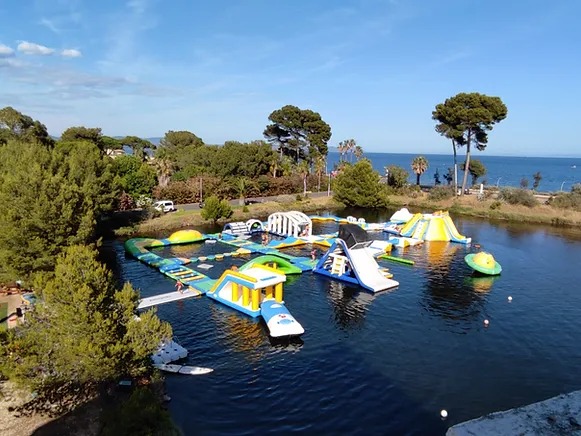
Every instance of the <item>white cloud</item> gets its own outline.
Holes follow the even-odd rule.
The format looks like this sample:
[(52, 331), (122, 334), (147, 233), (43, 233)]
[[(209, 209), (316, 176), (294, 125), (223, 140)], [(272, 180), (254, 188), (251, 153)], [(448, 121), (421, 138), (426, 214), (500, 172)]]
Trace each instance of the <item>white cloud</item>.
[(18, 44), (17, 49), (18, 51), (28, 55), (49, 55), (54, 54), (55, 50), (42, 45), (25, 41), (23, 41)]
[(61, 56), (70, 58), (74, 58), (81, 57), (82, 55), (81, 51), (76, 49), (65, 49), (60, 52)]
[(0, 58), (9, 57), (13, 55), (14, 54), (14, 50), (11, 48), (3, 44), (0, 44)]

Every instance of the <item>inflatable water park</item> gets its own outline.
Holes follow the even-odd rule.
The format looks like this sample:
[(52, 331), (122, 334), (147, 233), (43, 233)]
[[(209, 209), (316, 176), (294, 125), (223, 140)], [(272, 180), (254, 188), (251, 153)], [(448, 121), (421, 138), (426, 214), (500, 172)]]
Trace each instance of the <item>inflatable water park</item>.
[[(413, 261), (391, 254), (393, 249), (402, 249), (429, 241), (446, 241), (468, 245), (472, 240), (460, 234), (448, 213), (443, 211), (426, 214), (412, 214), (405, 208), (398, 211), (386, 223), (368, 223), (362, 218), (329, 216), (309, 216), (299, 211), (279, 212), (270, 215), (265, 222), (253, 218), (245, 222), (232, 222), (225, 225), (221, 233), (204, 234), (196, 230), (180, 230), (163, 239), (135, 238), (125, 241), (125, 249), (129, 254), (174, 280), (180, 286), (174, 291), (141, 299), (137, 309), (142, 310), (157, 305), (204, 295), (249, 317), (263, 319), (272, 338), (301, 336), (305, 330), (284, 304), (284, 285), (290, 275), (312, 273), (360, 287), (363, 291), (375, 294), (395, 289), (400, 286), (388, 269), (379, 265), (377, 258), (413, 265)], [(196, 257), (163, 257), (149, 250), (161, 247), (198, 243), (211, 244), (219, 241), (231, 249), (223, 253)], [(468, 254), (464, 260), (476, 275), (499, 275), (502, 269), (490, 253), (481, 252)], [(254, 256), (238, 268), (234, 263), (215, 280), (209, 277), (203, 272), (213, 267), (206, 262), (230, 260), (242, 256)], [(337, 233), (313, 235), (313, 222), (333, 221), (340, 225)], [(282, 250), (300, 246), (312, 247), (311, 256), (296, 256)], [(325, 251), (317, 260), (315, 246)], [(377, 232), (385, 232), (388, 238), (377, 238)], [(252, 241), (260, 234), (261, 243)], [(165, 366), (168, 362), (155, 362)]]

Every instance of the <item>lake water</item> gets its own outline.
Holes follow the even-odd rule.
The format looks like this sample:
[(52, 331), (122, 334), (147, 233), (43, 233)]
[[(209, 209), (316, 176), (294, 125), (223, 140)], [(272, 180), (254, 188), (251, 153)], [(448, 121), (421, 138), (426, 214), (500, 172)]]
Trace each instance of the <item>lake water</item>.
[[(540, 171), (542, 178), (538, 190), (547, 192), (564, 191), (569, 191), (574, 183), (581, 183), (581, 158), (557, 158), (523, 157), (489, 156), (484, 152), (472, 152), (472, 157), (481, 161), (487, 169), (487, 173), (481, 180), (491, 185), (519, 187), (523, 178), (528, 180), (528, 187), (532, 188), (534, 180), (532, 175)], [(377, 153), (365, 153), (365, 157), (371, 160), (375, 169), (384, 175), (384, 167), (391, 165), (396, 165), (405, 169), (410, 173), (409, 182), (415, 184), (416, 178), (411, 169), (411, 162), (419, 154)], [(453, 155), (436, 155), (424, 154), (429, 163), (429, 168), (421, 177), (421, 184), (434, 185), (434, 175), (437, 169), (439, 171), (441, 183), (447, 183), (443, 177), (453, 165)], [(330, 170), (339, 160), (340, 155), (336, 153), (328, 153), (328, 166)], [(462, 150), (458, 156), (458, 166), (464, 162), (465, 158)], [(459, 170), (457, 179), (462, 180), (463, 172)], [(472, 178), (469, 176), (469, 184)]]
[[(502, 276), (474, 278), (462, 258), (476, 248), (450, 243), (430, 243), (395, 253), (415, 261), (414, 266), (386, 262), (401, 286), (392, 292), (377, 295), (310, 273), (288, 278), (285, 288), (285, 304), (307, 331), (300, 340), (273, 341), (262, 324), (205, 297), (159, 306), (158, 315), (172, 324), (176, 340), (189, 350), (188, 364), (214, 367), (213, 374), (197, 377), (167, 375), (170, 414), (185, 434), (253, 434), (298, 432), (328, 434), (398, 434), (440, 435), (453, 424), (494, 411), (515, 407), (581, 388), (581, 297), (580, 286), (581, 232), (456, 218), (458, 229), (496, 257), (503, 267)], [(115, 271), (120, 279), (130, 281), (147, 296), (173, 290), (174, 282), (153, 269), (125, 255), (121, 241), (111, 241), (107, 246), (116, 256)], [(203, 244), (161, 250), (166, 255), (191, 255), (215, 252), (223, 247)], [(371, 221), (386, 220), (392, 212), (373, 214), (345, 210)], [(231, 264), (223, 260), (208, 272), (214, 278)], [(314, 225), (315, 233), (335, 231), (334, 224)], [(444, 421), (439, 416), (441, 408), (448, 410), (449, 418)]]

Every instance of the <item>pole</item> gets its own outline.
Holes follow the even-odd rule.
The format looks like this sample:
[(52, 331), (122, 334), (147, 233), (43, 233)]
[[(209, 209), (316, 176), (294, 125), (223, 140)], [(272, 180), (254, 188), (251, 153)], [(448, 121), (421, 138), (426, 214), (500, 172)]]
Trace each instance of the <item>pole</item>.
[(454, 188), (456, 195), (458, 192), (458, 166), (456, 162), (454, 164), (454, 184), (455, 184)]
[(563, 186), (566, 182), (567, 181), (563, 181), (560, 188), (561, 193), (563, 190)]
[(499, 182), (502, 178), (503, 177), (499, 177), (497, 180), (496, 185), (497, 189), (499, 186)]
[(328, 184), (327, 195), (329, 198), (330, 194), (330, 188), (331, 178), (331, 174), (329, 171), (328, 176)]
[(200, 178), (200, 203), (204, 202), (203, 201), (203, 180), (201, 176)]

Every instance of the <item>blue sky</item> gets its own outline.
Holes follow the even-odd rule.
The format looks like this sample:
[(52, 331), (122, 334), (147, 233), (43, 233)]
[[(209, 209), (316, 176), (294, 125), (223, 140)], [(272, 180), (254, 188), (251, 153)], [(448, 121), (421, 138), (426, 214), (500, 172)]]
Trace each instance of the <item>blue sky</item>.
[(368, 152), (451, 153), (451, 144), (435, 133), (431, 113), (436, 104), (460, 92), (478, 92), (503, 98), (510, 115), (492, 131), (487, 155), (581, 156), (581, 142), (576, 131), (581, 115), (581, 59), (579, 55), (581, 2), (577, 0), (529, 1), (485, 0), (293, 0), (211, 0), (99, 0), (0, 0), (0, 107), (11, 106), (45, 123), (54, 136), (71, 126), (101, 127), (106, 135), (162, 136), (168, 130), (190, 130), (209, 143), (260, 139), (271, 112), (287, 104), (317, 111), (333, 130), (330, 146), (352, 137)]

